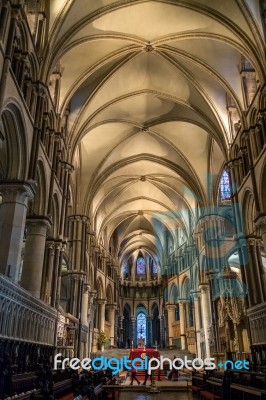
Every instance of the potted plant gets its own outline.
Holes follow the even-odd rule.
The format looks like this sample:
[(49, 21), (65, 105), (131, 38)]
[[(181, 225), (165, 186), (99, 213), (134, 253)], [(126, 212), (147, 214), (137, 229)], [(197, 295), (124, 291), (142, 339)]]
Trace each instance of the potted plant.
[(98, 338), (98, 346), (101, 351), (103, 351), (104, 350), (104, 346), (107, 342), (107, 337), (104, 331), (101, 331)]

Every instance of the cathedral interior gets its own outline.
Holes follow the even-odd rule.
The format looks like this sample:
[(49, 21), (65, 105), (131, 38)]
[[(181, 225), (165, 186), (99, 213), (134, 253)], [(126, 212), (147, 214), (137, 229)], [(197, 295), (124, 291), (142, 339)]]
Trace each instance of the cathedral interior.
[[(15, 375), (33, 371), (38, 360), (52, 360), (55, 353), (62, 353), (64, 357), (83, 357), (103, 351), (142, 347), (173, 350), (178, 354), (189, 354), (199, 358), (214, 357), (217, 363), (226, 360), (248, 360), (254, 369), (266, 372), (266, 23), (266, 1), (259, 0), (0, 0), (0, 361), (7, 360)], [(6, 390), (0, 373), (0, 398)]]

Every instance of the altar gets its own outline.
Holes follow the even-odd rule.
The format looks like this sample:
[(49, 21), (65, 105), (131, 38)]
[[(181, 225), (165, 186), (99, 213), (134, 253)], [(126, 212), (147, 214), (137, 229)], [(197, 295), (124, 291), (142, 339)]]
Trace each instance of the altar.
[[(158, 350), (151, 348), (131, 348), (130, 351), (129, 358), (131, 361), (137, 358), (141, 358), (142, 359), (146, 356), (148, 356), (150, 358), (159, 358), (160, 356), (160, 354)], [(158, 378), (157, 379), (159, 382), (161, 379), (161, 371), (160, 369), (156, 369), (158, 370), (154, 371), (154, 379)], [(143, 371), (137, 371), (138, 376), (143, 374), (145, 372)], [(137, 361), (136, 364), (141, 363)]]
[(143, 358), (146, 356), (148, 356), (150, 358), (159, 358), (160, 356), (160, 354), (158, 350), (151, 348), (131, 348), (130, 351), (129, 359), (132, 360), (136, 358)]

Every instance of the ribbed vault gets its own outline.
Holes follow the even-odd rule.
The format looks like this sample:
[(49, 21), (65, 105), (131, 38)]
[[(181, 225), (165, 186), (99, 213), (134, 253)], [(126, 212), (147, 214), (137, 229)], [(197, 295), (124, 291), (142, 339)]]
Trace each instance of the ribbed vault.
[(95, 1), (73, 0), (53, 0), (50, 10), (50, 58), (42, 74), (48, 80), (55, 70), (61, 74), (59, 109), (67, 115), (69, 128), (66, 138), (73, 161), (78, 167), (78, 188), (73, 188), (81, 212), (88, 214), (97, 238), (108, 248), (112, 245), (116, 256), (120, 258), (121, 264), (132, 254), (142, 248), (161, 259), (166, 245), (163, 232), (167, 231), (175, 244), (179, 245), (189, 237), (194, 228), (196, 209), (216, 201), (219, 177), (228, 157), (228, 149), (234, 138), (234, 129), (245, 121), (238, 118), (247, 106), (241, 72), (245, 66), (256, 73), (256, 80), (265, 79), (264, 52), (259, 13), (259, 0), (194, 0), (129, 1), (99, 0)]

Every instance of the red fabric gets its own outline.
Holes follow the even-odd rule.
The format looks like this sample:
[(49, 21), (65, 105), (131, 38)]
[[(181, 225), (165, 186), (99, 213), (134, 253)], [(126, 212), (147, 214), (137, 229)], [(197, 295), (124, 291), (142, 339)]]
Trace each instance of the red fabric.
[(137, 348), (135, 349), (130, 349), (130, 352), (129, 359), (132, 360), (136, 358), (142, 358), (141, 356), (144, 354), (143, 358), (145, 355), (151, 358), (153, 357), (157, 358), (160, 357), (160, 354), (158, 350), (151, 348), (146, 348), (144, 351), (144, 348)]

